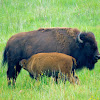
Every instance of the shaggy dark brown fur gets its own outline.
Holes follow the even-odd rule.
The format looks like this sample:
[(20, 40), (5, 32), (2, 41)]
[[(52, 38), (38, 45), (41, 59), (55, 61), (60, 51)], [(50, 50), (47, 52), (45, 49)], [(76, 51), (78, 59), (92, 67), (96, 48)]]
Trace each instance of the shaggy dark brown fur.
[[(76, 66), (76, 62), (75, 58), (72, 57), (61, 53), (39, 53), (32, 56), (32, 57), (27, 60), (25, 59), (21, 60), (20, 63), (21, 66), (30, 73), (37, 78), (39, 74), (40, 76), (42, 72), (43, 73), (44, 73), (49, 76), (53, 76), (52, 75), (51, 73), (53, 72), (57, 73), (56, 72), (62, 73), (62, 74), (67, 76), (69, 81), (71, 81), (69, 82), (74, 84), (77, 80), (78, 81), (79, 81), (78, 77), (73, 75), (72, 74), (72, 67)], [(57, 75), (53, 75), (56, 79), (57, 81), (58, 75), (56, 76)], [(76, 82), (78, 83), (80, 82), (78, 82)]]

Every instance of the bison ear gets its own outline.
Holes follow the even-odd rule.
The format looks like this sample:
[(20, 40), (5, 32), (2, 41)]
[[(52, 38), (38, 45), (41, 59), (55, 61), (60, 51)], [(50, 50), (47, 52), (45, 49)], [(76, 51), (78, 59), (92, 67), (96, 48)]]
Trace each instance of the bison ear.
[(27, 62), (27, 61), (28, 60), (24, 59), (20, 61), (19, 64), (21, 67), (25, 66)]

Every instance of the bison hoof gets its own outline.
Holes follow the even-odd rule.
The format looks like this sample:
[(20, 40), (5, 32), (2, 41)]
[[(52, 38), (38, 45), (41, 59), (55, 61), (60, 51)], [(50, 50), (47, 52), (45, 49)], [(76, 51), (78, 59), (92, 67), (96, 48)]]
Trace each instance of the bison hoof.
[(9, 87), (11, 85), (11, 81), (9, 81), (8, 84)]

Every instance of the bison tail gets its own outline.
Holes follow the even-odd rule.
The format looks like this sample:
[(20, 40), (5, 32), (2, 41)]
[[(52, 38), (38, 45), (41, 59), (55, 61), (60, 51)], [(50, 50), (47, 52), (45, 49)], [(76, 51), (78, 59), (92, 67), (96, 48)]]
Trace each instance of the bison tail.
[(72, 58), (73, 64), (75, 65), (75, 69), (77, 65), (76, 60), (75, 58)]
[(74, 58), (72, 58), (73, 64), (72, 68), (73, 76), (75, 75), (75, 71), (77, 64), (76, 63), (76, 59)]
[(6, 65), (4, 64), (7, 63), (7, 54), (6, 56), (7, 52), (6, 47), (3, 54), (2, 66)]

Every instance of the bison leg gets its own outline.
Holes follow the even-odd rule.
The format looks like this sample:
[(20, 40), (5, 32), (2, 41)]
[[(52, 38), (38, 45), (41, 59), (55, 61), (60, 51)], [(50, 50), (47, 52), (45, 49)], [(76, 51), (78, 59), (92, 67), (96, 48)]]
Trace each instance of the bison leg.
[(78, 76), (74, 76), (75, 80), (75, 82), (78, 86), (80, 84)]
[(76, 81), (75, 82), (78, 86), (80, 84), (79, 81), (78, 75), (77, 77), (75, 74), (75, 69), (71, 71), (73, 72), (71, 73), (73, 78), (75, 79), (72, 79)]
[(32, 79), (34, 79), (34, 74), (33, 76), (30, 72), (29, 74)]
[(71, 73), (70, 73), (66, 76), (68, 76), (68, 81), (71, 83), (75, 84), (75, 79)]
[(7, 74), (7, 82), (8, 86), (11, 85), (11, 80), (8, 76)]
[(20, 73), (21, 68), (22, 67), (18, 65), (14, 66), (13, 64), (8, 63), (7, 78), (8, 84), (8, 86), (11, 85), (11, 79), (13, 79), (12, 85), (15, 85), (16, 79), (19, 73)]
[(58, 77), (56, 76), (55, 75), (54, 79), (57, 84), (58, 82)]
[(13, 78), (14, 72), (14, 67), (12, 66), (8, 63), (8, 65), (7, 76), (8, 86), (11, 85), (11, 78)]
[(18, 64), (15, 66), (14, 67), (15, 72), (14, 73), (12, 85), (16, 85), (15, 84), (17, 77), (19, 74), (21, 70), (21, 66)]
[(69, 74), (68, 77), (69, 82), (73, 84), (77, 83), (75, 84), (79, 85), (80, 84), (78, 76), (74, 76), (71, 74)]

